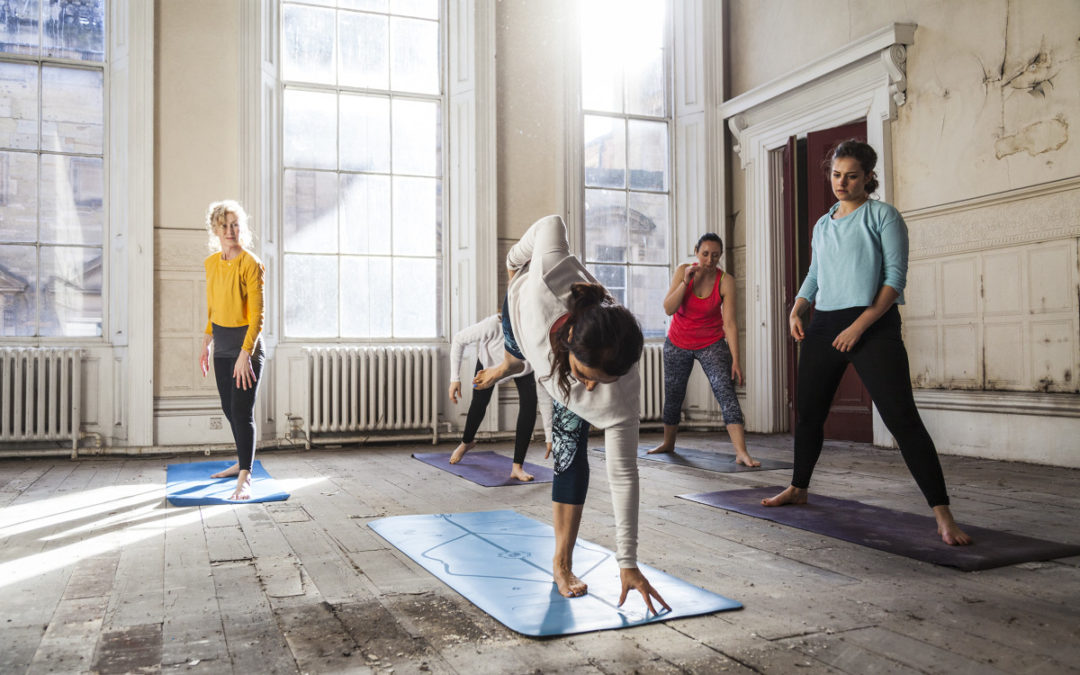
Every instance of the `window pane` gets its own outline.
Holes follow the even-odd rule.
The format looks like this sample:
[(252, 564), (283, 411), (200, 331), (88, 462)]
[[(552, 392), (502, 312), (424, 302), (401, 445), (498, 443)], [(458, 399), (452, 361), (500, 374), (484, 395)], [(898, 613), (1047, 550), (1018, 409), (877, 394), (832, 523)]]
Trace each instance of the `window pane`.
[(668, 128), (666, 123), (649, 121), (632, 120), (628, 122), (628, 147), (630, 175), (630, 189), (666, 191), (668, 186), (667, 176), (668, 138)]
[(584, 110), (623, 113), (622, 78), (622, 65), (618, 58), (618, 53), (604, 48), (601, 36), (590, 35), (584, 39), (582, 53), (582, 105)]
[(341, 200), (340, 239), (342, 253), (387, 254), (391, 253), (391, 199), (390, 178), (386, 176), (352, 175), (346, 174), (341, 176)]
[(5, 0), (0, 6), (3, 11), (3, 19), (0, 23), (0, 51), (18, 54), (39, 54), (39, 0)]
[(391, 17), (391, 86), (394, 90), (434, 94), (440, 93), (439, 68), (439, 26), (438, 22)]
[(44, 19), (44, 51), (47, 56), (103, 62), (105, 43), (105, 0), (55, 0), (45, 4)]
[(285, 306), (285, 334), (291, 336), (318, 337), (336, 337), (338, 333), (338, 260), (337, 256), (293, 255), (284, 255), (283, 276), (284, 282), (283, 295)]
[(393, 263), (393, 331), (395, 337), (435, 337), (438, 331), (437, 318), (438, 305), (437, 300), (441, 296), (436, 281), (436, 261), (432, 259), (418, 259), (396, 258)]
[(626, 113), (631, 114), (658, 116), (666, 115), (666, 94), (664, 84), (665, 63), (664, 62), (664, 49), (643, 49), (636, 53), (634, 58), (626, 64)]
[(346, 12), (339, 12), (340, 84), (360, 88), (389, 89), (389, 36), (388, 17), (384, 16)]
[(625, 187), (625, 175), (626, 127), (623, 119), (590, 115), (584, 115), (584, 161), (585, 183), (586, 187), (599, 187), (620, 188)]
[(43, 246), (41, 250), (41, 313), (39, 334), (48, 337), (102, 336), (102, 250), (98, 248)]
[(397, 177), (393, 178), (393, 255), (407, 255), (432, 256), (437, 255), (438, 211), (440, 183), (437, 179)]
[(342, 170), (357, 171), (390, 172), (390, 100), (385, 97), (359, 96), (343, 94), (340, 99), (341, 108), (340, 117), (340, 166)]
[(390, 337), (393, 310), (391, 288), (391, 258), (341, 257), (342, 270), (340, 291), (341, 305), (341, 337), (368, 338)]
[(300, 171), (285, 170), (283, 207), (284, 251), (314, 253), (318, 252), (335, 253), (338, 247), (338, 220), (337, 207), (338, 203), (337, 174), (326, 172)]
[(337, 167), (336, 145), (337, 113), (337, 98), (335, 94), (286, 89), (284, 95), (284, 163), (288, 167), (333, 169)]
[(37, 127), (38, 111), (38, 69), (35, 65), (0, 62), (0, 147), (19, 149), (37, 149), (38, 131)]
[(393, 169), (395, 173), (403, 173), (435, 176), (439, 175), (438, 151), (439, 147), (439, 104), (434, 102), (416, 101), (394, 99), (393, 104)]
[(621, 265), (588, 265), (588, 269), (607, 290), (612, 297), (621, 305), (626, 306), (626, 267)]
[(35, 246), (0, 245), (0, 284), (4, 291), (0, 295), (0, 303), (2, 311), (0, 315), (0, 334), (7, 336), (31, 336), (35, 334), (36, 320), (37, 252)]
[(585, 190), (586, 260), (590, 262), (625, 262), (627, 253), (627, 240), (626, 193), (621, 191)]
[(395, 14), (412, 16), (431, 19), (438, 19), (438, 0), (391, 0), (390, 11)]
[(388, 0), (338, 0), (339, 7), (344, 8), (365, 10), (384, 13), (388, 11)]
[(37, 225), (37, 213), (38, 191), (37, 168), (38, 159), (36, 154), (11, 152), (0, 152), (0, 241), (7, 243), (26, 242), (31, 243), (36, 241), (38, 232)]
[(667, 235), (669, 231), (668, 206), (668, 196), (663, 194), (630, 193), (628, 219), (629, 254), (627, 261), (633, 263), (641, 262), (665, 264), (669, 262), (667, 251)]
[(40, 238), (42, 242), (69, 244), (100, 245), (103, 240), (104, 214), (103, 204), (104, 192), (104, 179), (103, 160), (96, 158), (73, 157), (42, 155), (40, 180), (41, 208)]
[(96, 70), (87, 70), (75, 68), (43, 67), (41, 91), (42, 107), (42, 149), (58, 151), (91, 154), (102, 154), (104, 137), (104, 97), (103, 72)]
[(630, 266), (631, 279), (628, 308), (635, 314), (641, 324), (645, 337), (663, 337), (666, 333), (666, 326), (668, 318), (663, 309), (663, 301), (670, 282), (668, 269), (663, 267)]
[(286, 4), (283, 9), (284, 38), (282, 48), (282, 70), (284, 79), (289, 80), (328, 84), (335, 84), (335, 42), (333, 38), (335, 34), (335, 10), (329, 9), (291, 5)]

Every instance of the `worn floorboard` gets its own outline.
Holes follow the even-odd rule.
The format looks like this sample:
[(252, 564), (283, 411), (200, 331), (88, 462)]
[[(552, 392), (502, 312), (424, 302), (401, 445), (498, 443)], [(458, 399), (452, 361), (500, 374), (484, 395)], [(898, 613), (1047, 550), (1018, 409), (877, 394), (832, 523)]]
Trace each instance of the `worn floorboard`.
[[(789, 471), (720, 474), (679, 466), (641, 461), (640, 561), (744, 603), (744, 610), (621, 630), (538, 640), (516, 635), (445, 586), (366, 527), (371, 520), (394, 515), (509, 509), (551, 523), (550, 484), (484, 488), (410, 458), (429, 444), (264, 452), (259, 457), (278, 480), (294, 483), (288, 502), (175, 508), (164, 502), (165, 466), (174, 458), (0, 459), (0, 672), (379, 673), (571, 672), (576, 673), (1066, 673), (1080, 670), (1080, 557), (964, 573), (678, 499), (679, 494), (787, 484)], [(962, 523), (1080, 544), (1080, 471), (943, 455), (954, 510)], [(814, 477), (813, 493), (930, 514), (897, 451), (849, 443), (828, 443)], [(604, 456), (590, 452), (591, 484), (580, 535), (598, 544), (615, 547)], [(750, 435), (747, 444), (756, 456), (790, 460), (791, 437)], [(688, 447), (731, 452), (726, 434), (685, 432), (678, 441)], [(542, 444), (534, 442), (527, 460), (544, 465)], [(481, 445), (509, 457), (509, 442)], [(642, 443), (659, 443), (659, 434), (646, 434)]]

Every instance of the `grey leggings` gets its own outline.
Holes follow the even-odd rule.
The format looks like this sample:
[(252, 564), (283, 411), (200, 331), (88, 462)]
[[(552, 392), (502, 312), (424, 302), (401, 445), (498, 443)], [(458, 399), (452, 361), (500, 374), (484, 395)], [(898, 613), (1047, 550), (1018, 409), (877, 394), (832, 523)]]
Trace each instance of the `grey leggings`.
[(665, 393), (662, 420), (665, 425), (678, 425), (687, 385), (695, 358), (700, 363), (709, 381), (714, 394), (721, 407), (724, 421), (727, 425), (743, 424), (744, 420), (731, 376), (732, 358), (726, 339), (722, 338), (707, 347), (696, 350), (688, 350), (677, 347), (668, 340), (664, 342), (663, 355)]

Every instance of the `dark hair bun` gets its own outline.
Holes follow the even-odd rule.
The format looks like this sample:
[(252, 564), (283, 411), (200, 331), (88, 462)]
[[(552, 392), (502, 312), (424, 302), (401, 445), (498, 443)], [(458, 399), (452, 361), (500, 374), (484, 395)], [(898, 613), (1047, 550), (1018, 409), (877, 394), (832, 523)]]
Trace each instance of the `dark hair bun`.
[(571, 285), (571, 293), (572, 303), (574, 307), (581, 309), (601, 304), (609, 297), (603, 285), (582, 282), (578, 282)]

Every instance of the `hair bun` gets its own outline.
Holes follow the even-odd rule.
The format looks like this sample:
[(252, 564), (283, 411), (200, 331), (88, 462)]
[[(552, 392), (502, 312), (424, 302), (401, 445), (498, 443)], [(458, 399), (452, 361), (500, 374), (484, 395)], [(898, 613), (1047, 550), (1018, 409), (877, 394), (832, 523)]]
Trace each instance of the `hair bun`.
[(582, 282), (578, 282), (571, 285), (571, 297), (576, 308), (582, 309), (596, 305), (602, 304), (608, 297), (606, 290), (602, 285)]

